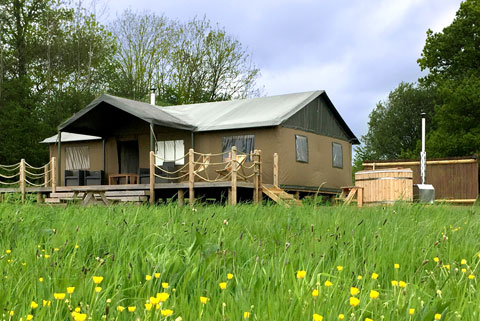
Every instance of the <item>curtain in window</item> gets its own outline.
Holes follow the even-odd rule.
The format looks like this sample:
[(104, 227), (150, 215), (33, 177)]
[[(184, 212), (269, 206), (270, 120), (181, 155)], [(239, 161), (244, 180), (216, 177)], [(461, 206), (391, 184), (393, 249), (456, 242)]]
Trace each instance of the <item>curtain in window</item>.
[(343, 168), (343, 154), (342, 145), (338, 143), (332, 143), (332, 163), (333, 167), (339, 168)]
[[(237, 151), (247, 154), (253, 153), (254, 149), (254, 135), (240, 135), (238, 136), (226, 136), (222, 138), (222, 152), (231, 151), (232, 147), (236, 145)], [(230, 154), (224, 154), (224, 160), (230, 159)], [(250, 155), (245, 161), (251, 161)]]
[(79, 146), (77, 147), (66, 147), (65, 151), (66, 157), (66, 170), (90, 170), (90, 162), (89, 151), (88, 146)]
[(295, 135), (296, 155), (296, 161), (299, 162), (308, 162), (308, 140), (306, 136), (296, 135)]
[(164, 161), (169, 161), (167, 162), (175, 161), (175, 165), (184, 165), (185, 161), (183, 156), (185, 155), (185, 149), (183, 140), (173, 140), (169, 141), (158, 141), (156, 145), (156, 154), (160, 157), (156, 157), (155, 162), (157, 166), (162, 166)]

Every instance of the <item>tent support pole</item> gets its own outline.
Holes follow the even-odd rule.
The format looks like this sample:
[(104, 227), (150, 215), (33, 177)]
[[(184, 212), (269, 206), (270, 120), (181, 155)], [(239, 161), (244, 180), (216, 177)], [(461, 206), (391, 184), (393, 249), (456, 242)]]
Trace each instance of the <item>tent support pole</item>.
[(194, 149), (195, 148), (194, 145), (194, 133), (192, 130), (191, 135), (191, 148)]
[(153, 151), (154, 153), (154, 124), (152, 123), (150, 123), (150, 151)]
[(61, 135), (62, 133), (59, 129), (57, 137), (58, 141), (58, 150), (57, 161), (58, 159), (57, 168), (57, 185), (60, 186), (61, 186)]
[(103, 172), (106, 173), (106, 154), (105, 152), (106, 142), (104, 137), (102, 140), (102, 145), (103, 161)]

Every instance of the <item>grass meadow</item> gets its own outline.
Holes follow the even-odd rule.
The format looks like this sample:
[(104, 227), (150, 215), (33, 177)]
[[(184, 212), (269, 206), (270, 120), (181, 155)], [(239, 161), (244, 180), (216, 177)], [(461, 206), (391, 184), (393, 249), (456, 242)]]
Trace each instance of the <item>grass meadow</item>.
[(200, 206), (194, 209), (172, 205), (154, 207), (122, 206), (81, 208), (73, 205), (65, 208), (2, 203), (0, 207), (0, 306), (3, 320), (269, 320), (454, 320), (480, 320), (480, 298), (478, 272), (480, 260), (480, 209), (476, 207), (423, 206), (401, 204), (385, 207), (359, 208), (344, 206), (328, 206), (287, 209), (276, 206), (239, 205), (234, 207)]

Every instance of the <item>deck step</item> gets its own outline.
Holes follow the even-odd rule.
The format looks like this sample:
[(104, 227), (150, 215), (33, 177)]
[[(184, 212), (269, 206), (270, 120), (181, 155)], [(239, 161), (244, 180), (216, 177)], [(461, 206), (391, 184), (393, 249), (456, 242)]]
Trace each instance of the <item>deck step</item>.
[(302, 202), (299, 200), (295, 199), (294, 195), (288, 193), (282, 189), (278, 187), (272, 185), (266, 184), (264, 184), (262, 189), (263, 193), (267, 195), (269, 197), (274, 201), (283, 206), (288, 208), (294, 206), (302, 206)]

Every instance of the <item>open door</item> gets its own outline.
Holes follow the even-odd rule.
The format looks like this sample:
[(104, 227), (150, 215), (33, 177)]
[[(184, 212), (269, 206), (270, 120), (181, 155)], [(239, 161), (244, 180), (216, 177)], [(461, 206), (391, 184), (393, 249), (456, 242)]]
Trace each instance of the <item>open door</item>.
[(118, 154), (119, 168), (119, 173), (130, 173), (134, 174), (138, 173), (139, 167), (139, 152), (138, 141), (117, 141)]

